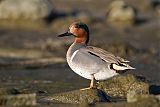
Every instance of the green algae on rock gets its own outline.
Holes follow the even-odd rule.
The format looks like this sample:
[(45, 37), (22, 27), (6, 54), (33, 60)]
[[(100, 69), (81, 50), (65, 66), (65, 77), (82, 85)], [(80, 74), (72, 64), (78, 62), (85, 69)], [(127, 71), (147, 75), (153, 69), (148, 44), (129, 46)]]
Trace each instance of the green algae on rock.
[(103, 90), (107, 95), (111, 97), (115, 97), (126, 98), (128, 92), (133, 90), (134, 91), (138, 94), (148, 94), (149, 92), (149, 84), (146, 83), (137, 79), (136, 77), (130, 74), (126, 75), (122, 75), (116, 76), (110, 79), (104, 81), (100, 81), (99, 85), (98, 83), (98, 88)]
[(107, 98), (107, 97), (101, 90), (95, 89), (88, 89), (84, 90), (76, 90), (68, 92), (67, 92), (56, 94), (50, 97), (49, 97), (43, 99), (46, 100), (49, 102), (58, 103), (56, 102), (61, 103), (77, 104), (94, 104), (98, 102), (106, 102), (108, 101), (109, 103), (109, 98)]

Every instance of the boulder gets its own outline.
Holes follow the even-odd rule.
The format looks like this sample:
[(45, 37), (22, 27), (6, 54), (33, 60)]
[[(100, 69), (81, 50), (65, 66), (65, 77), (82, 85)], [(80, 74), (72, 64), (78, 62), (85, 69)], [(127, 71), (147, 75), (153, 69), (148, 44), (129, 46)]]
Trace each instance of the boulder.
[(58, 103), (62, 103), (77, 104), (95, 104), (97, 102), (106, 102), (108, 101), (109, 103), (109, 98), (107, 98), (107, 97), (101, 90), (95, 89), (88, 89), (84, 90), (76, 90), (62, 93), (56, 94), (46, 98), (42, 99), (41, 102), (47, 101), (46, 102)]
[(125, 98), (127, 97), (127, 93), (131, 91), (133, 91), (138, 94), (148, 94), (149, 92), (149, 84), (140, 80), (134, 76), (130, 74), (126, 75), (119, 75), (104, 81), (100, 81), (98, 85), (98, 88), (102, 90), (109, 96), (115, 98), (113, 97), (119, 98), (117, 97), (121, 98)]
[(53, 13), (53, 9), (51, 4), (49, 0), (4, 0), (0, 2), (0, 19), (12, 19), (16, 20), (21, 19), (32, 19), (30, 20), (40, 19), (48, 17)]

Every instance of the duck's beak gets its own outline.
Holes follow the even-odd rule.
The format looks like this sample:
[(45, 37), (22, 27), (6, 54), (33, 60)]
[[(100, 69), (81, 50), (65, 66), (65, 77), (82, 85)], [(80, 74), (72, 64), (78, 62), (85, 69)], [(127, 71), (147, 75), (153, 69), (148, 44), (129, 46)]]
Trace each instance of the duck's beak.
[(73, 33), (68, 32), (58, 35), (58, 37), (70, 36), (74, 34), (71, 34)]

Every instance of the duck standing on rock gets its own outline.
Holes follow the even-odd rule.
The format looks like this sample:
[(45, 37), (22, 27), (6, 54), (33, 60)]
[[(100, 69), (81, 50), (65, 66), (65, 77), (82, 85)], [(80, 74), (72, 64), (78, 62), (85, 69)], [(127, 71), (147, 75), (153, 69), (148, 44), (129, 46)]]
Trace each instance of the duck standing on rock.
[(69, 48), (66, 56), (68, 64), (73, 71), (79, 75), (87, 79), (89, 79), (91, 80), (90, 87), (84, 89), (88, 89), (95, 88), (94, 84), (94, 80), (105, 80), (112, 77), (117, 75), (123, 71), (131, 69), (135, 69), (127, 64), (129, 61), (123, 59), (123, 58), (116, 56), (111, 53), (104, 50), (103, 49), (91, 46), (88, 46), (89, 38), (89, 29), (87, 25), (81, 22), (75, 22), (71, 24), (69, 28), (69, 31), (58, 36), (59, 37), (70, 36), (74, 36), (75, 38), (74, 42), (73, 43)]

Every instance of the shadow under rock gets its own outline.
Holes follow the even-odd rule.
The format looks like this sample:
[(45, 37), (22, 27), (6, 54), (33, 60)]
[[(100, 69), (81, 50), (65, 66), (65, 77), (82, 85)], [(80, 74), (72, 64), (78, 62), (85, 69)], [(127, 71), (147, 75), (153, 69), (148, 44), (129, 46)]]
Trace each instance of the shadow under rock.
[(159, 86), (157, 85), (152, 85), (149, 87), (149, 91), (151, 95), (152, 94), (156, 95), (160, 94), (160, 84)]
[(99, 89), (97, 89), (98, 91), (98, 97), (99, 95), (102, 99), (102, 102), (111, 102), (111, 97), (109, 96), (103, 91)]
[(135, 24), (136, 26), (141, 25), (146, 23), (150, 20), (143, 18), (138, 18), (135, 20)]

